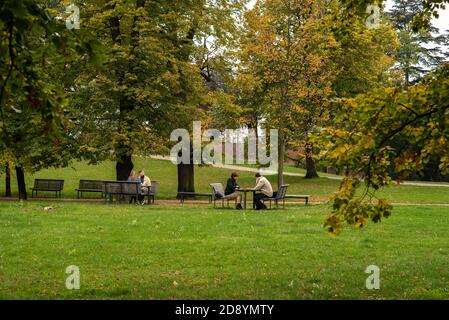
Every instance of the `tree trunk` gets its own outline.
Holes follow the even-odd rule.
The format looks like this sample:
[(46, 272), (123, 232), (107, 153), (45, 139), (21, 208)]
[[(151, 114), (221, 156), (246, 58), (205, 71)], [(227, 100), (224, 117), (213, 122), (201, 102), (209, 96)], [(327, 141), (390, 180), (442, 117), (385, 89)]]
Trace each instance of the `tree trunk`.
[(11, 170), (8, 164), (6, 165), (5, 176), (5, 197), (11, 197)]
[(123, 156), (117, 161), (116, 166), (116, 177), (117, 181), (127, 181), (132, 169), (134, 168), (131, 155), (125, 155), (127, 156)]
[(22, 167), (20, 167), (16, 166), (16, 171), (17, 181), (18, 185), (19, 199), (27, 200), (27, 193), (25, 179), (24, 171)]
[(313, 158), (313, 154), (314, 148), (313, 143), (308, 142), (305, 147), (306, 161), (306, 173), (305, 178), (307, 179), (318, 178), (319, 176), (317, 172), (316, 166), (315, 162)]
[(178, 173), (178, 193), (181, 192), (195, 192), (194, 177), (194, 165), (193, 163), (189, 164), (181, 164), (183, 163), (177, 165)]
[(278, 182), (277, 180), (278, 186), (278, 190), (284, 183), (284, 166), (285, 146), (283, 130), (282, 127), (279, 131), (278, 152)]

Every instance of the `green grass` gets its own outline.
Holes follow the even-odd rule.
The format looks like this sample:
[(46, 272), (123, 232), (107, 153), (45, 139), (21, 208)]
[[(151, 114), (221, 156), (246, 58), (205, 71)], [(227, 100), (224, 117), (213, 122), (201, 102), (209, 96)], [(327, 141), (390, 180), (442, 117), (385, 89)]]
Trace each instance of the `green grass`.
[[(262, 213), (212, 209), (208, 206), (153, 206), (82, 204), (35, 202), (25, 203), (0, 203), (0, 299), (282, 299), (449, 299), (449, 249), (448, 244), (449, 208), (398, 206), (391, 218), (379, 224), (371, 224), (363, 230), (346, 228), (340, 237), (333, 239), (320, 228), (326, 213), (326, 206), (295, 207)], [(70, 291), (65, 288), (65, 268), (70, 265), (79, 265), (81, 273), (81, 291)], [(374, 264), (381, 268), (381, 290), (370, 291), (365, 288), (366, 266)], [(55, 206), (54, 210), (44, 211), (43, 207), (49, 205)]]
[[(28, 190), (32, 187), (35, 178), (52, 178), (65, 180), (63, 196), (67, 198), (75, 198), (78, 185), (80, 179), (91, 179), (110, 180), (115, 178), (115, 163), (107, 161), (93, 167), (83, 162), (75, 162), (67, 168), (55, 169), (45, 169), (33, 175), (27, 173), (26, 180)], [(378, 194), (379, 196), (387, 198), (394, 202), (407, 203), (449, 203), (449, 188), (405, 186), (391, 186)], [(175, 198), (177, 189), (177, 167), (170, 162), (162, 160), (136, 158), (134, 162), (137, 169), (144, 168), (151, 179), (159, 181), (160, 185), (159, 199), (165, 199)], [(329, 195), (338, 189), (339, 181), (325, 178), (320, 178), (311, 180), (300, 177), (285, 176), (285, 183), (290, 184), (289, 194), (308, 194), (312, 196), (312, 201), (327, 202)], [(216, 168), (209, 166), (195, 167), (195, 176), (196, 192), (210, 192), (209, 183), (220, 182), (224, 184), (231, 173), (231, 170)], [(255, 183), (254, 173), (242, 171), (239, 184), (246, 187), (252, 187)], [(4, 175), (0, 175), (0, 194), (4, 194)], [(277, 176), (267, 176), (273, 183), (273, 187), (276, 188)], [(300, 169), (287, 166), (287, 171), (296, 171), (300, 173)], [(17, 194), (15, 177), (13, 177), (13, 192)], [(39, 194), (46, 196), (53, 196), (49, 194)]]

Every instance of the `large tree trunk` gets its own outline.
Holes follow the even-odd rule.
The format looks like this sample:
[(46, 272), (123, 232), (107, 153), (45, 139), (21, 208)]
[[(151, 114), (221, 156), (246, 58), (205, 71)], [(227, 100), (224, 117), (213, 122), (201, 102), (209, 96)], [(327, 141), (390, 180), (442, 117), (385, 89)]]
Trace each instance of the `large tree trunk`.
[(189, 164), (182, 164), (182, 163), (177, 165), (178, 173), (178, 193), (181, 192), (195, 192), (194, 177), (194, 165), (193, 163)]
[(134, 168), (134, 165), (132, 161), (132, 157), (130, 156), (123, 156), (117, 161), (116, 166), (116, 177), (117, 181), (127, 181), (132, 169)]
[(5, 197), (11, 197), (11, 170), (9, 166), (10, 165), (6, 165), (5, 172)]
[(22, 167), (20, 167), (16, 166), (16, 171), (17, 181), (18, 185), (19, 199), (27, 200), (27, 193), (25, 179), (24, 171)]
[[(129, 177), (131, 170), (135, 167), (132, 161), (133, 147), (127, 142), (118, 145), (116, 152), (120, 155), (116, 164), (116, 179), (119, 181), (126, 181)], [(126, 137), (128, 134), (127, 130), (131, 130), (135, 127), (135, 123), (130, 116), (134, 110), (134, 104), (132, 100), (123, 93), (120, 99), (120, 117), (119, 132)], [(121, 36), (121, 22), (119, 17), (114, 16), (109, 19), (112, 40), (115, 44), (122, 45)], [(133, 19), (133, 30), (131, 33), (131, 40), (132, 51), (133, 53), (138, 44), (139, 36), (139, 32), (137, 27), (138, 17), (136, 14)], [(145, 5), (145, 0), (136, 0), (136, 9), (143, 8)], [(125, 72), (122, 71), (118, 83), (123, 84), (125, 80)], [(114, 3), (112, 7), (116, 7)], [(129, 65), (127, 69), (131, 69)]]
[(314, 162), (313, 155), (314, 147), (313, 143), (308, 142), (305, 147), (306, 161), (306, 173), (305, 177), (306, 179), (310, 179), (319, 177), (316, 167), (315, 160)]

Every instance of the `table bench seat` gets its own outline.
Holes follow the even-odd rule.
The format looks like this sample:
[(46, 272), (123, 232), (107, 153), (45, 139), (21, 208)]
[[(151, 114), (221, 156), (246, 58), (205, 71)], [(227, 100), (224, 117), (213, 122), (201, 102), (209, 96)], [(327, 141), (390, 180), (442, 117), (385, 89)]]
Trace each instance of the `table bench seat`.
[(181, 203), (183, 203), (185, 202), (185, 198), (194, 197), (208, 197), (209, 203), (213, 203), (212, 202), (213, 195), (211, 193), (207, 193), (189, 192), (178, 192), (178, 198), (179, 198)]
[(305, 204), (308, 205), (310, 197), (310, 195), (287, 195), (286, 194), (285, 199), (303, 199), (305, 200)]

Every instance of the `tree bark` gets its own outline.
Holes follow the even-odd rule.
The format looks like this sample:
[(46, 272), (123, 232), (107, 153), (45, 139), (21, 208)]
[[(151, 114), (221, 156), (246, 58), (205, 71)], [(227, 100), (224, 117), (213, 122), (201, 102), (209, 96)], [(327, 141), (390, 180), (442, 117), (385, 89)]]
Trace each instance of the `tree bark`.
[(15, 166), (16, 171), (17, 181), (18, 185), (19, 199), (23, 200), (27, 200), (27, 193), (25, 179), (24, 171), (22, 167)]
[(116, 164), (116, 177), (117, 181), (127, 181), (132, 169), (134, 168), (134, 165), (132, 161), (132, 156), (130, 155), (124, 155), (119, 158)]
[(308, 142), (305, 147), (306, 161), (306, 173), (305, 178), (307, 179), (318, 178), (319, 176), (316, 167), (315, 161), (313, 158), (313, 154), (314, 148), (313, 143)]
[(6, 165), (5, 174), (5, 197), (11, 197), (11, 170), (8, 164)]
[(195, 192), (194, 177), (194, 164), (192, 163), (190, 164), (178, 164), (177, 168), (178, 170), (178, 193), (181, 192)]
[(280, 188), (284, 183), (284, 160), (285, 150), (284, 133), (280, 133), (284, 130), (283, 129), (279, 130), (278, 159), (278, 178), (277, 182), (278, 184), (278, 188)]

